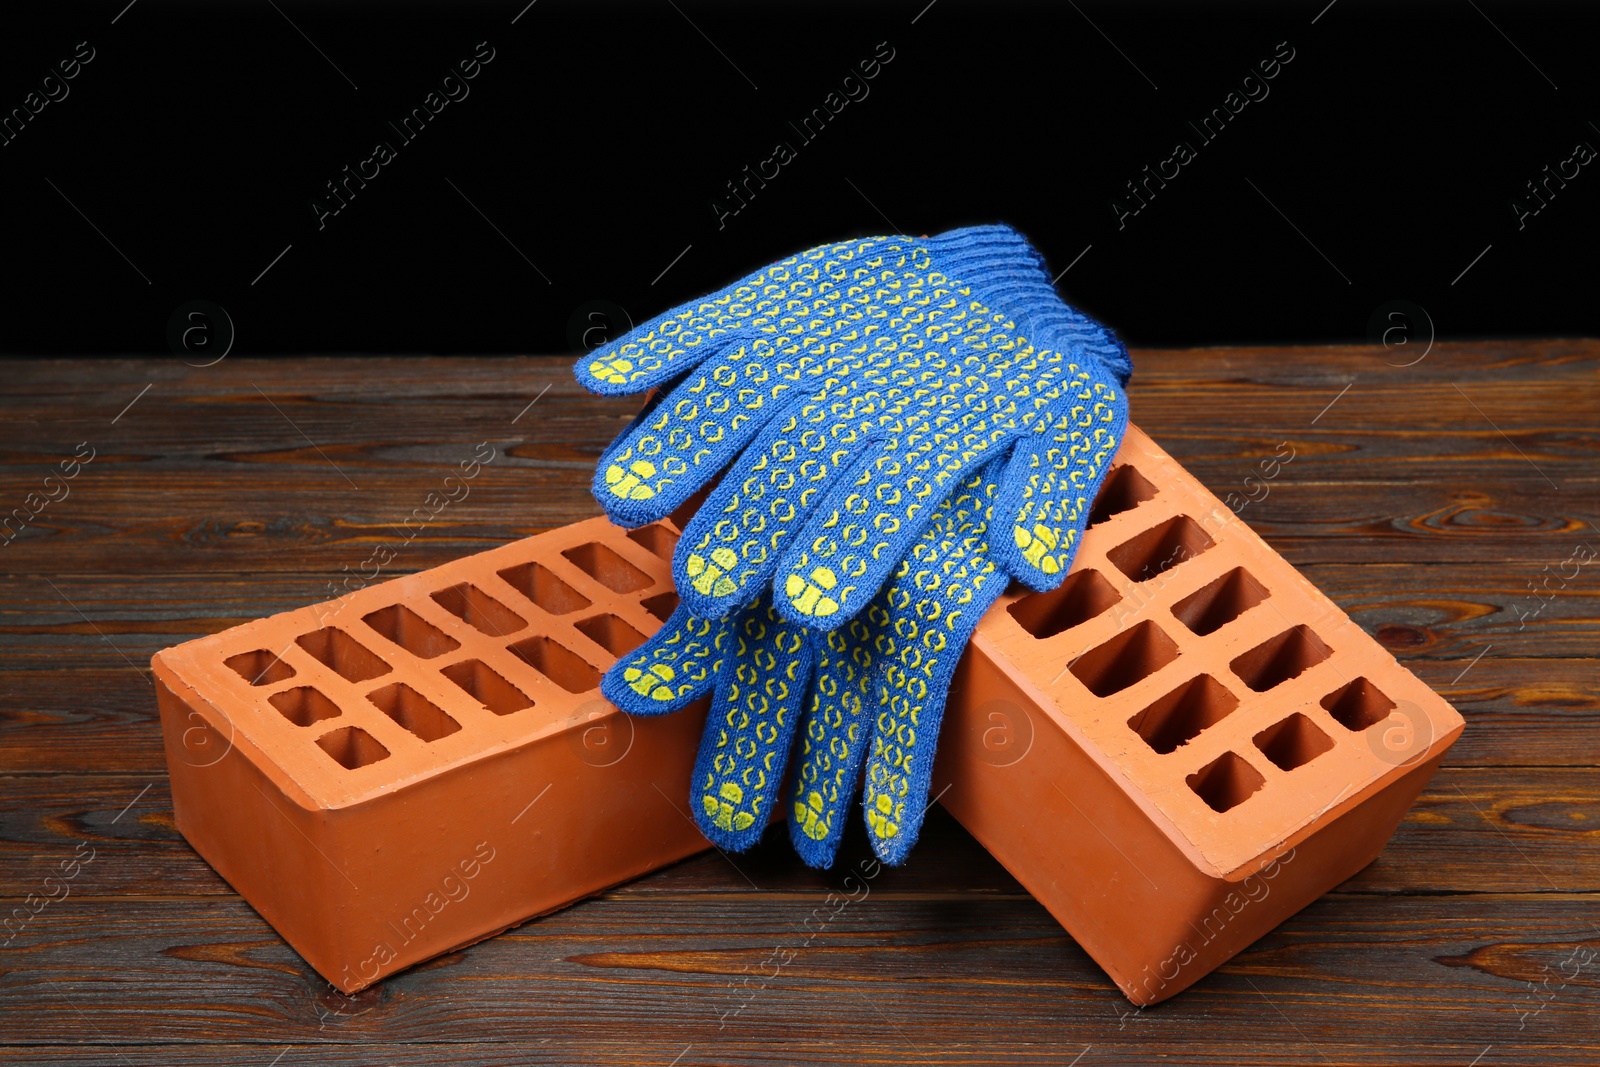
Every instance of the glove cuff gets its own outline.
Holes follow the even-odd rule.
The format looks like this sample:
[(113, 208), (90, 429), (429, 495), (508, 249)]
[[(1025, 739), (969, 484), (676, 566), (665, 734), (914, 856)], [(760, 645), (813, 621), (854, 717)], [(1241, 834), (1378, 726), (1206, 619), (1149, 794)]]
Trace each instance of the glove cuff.
[(1013, 319), (1024, 333), (1042, 346), (1062, 351), (1087, 350), (1125, 387), (1133, 367), (1125, 347), (1108, 328), (1066, 304), (1057, 294), (1043, 256), (1018, 231), (1002, 223), (956, 229), (926, 240), (929, 251), (940, 270), (969, 284), (985, 303)]

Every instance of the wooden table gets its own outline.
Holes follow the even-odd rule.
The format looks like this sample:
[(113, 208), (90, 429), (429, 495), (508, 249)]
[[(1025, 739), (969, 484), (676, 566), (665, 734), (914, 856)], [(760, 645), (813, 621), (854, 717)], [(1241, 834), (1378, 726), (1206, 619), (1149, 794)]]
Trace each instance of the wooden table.
[[(169, 360), (0, 363), (4, 441), (0, 505), (27, 509), (64, 486), (0, 554), (5, 593), (0, 605), (0, 892), (8, 912), (29, 894), (57, 894), (0, 951), (0, 1062), (141, 1064), (772, 1063), (1019, 1063), (1594, 1064), (1600, 1061), (1600, 705), (1595, 689), (1600, 590), (1599, 536), (1600, 342), (1551, 341), (1437, 346), (1418, 364), (1369, 347), (1138, 352), (1134, 419), (1219, 495), (1256, 496), (1241, 515), (1468, 718), (1465, 734), (1378, 862), (1171, 1002), (1135, 1014), (1084, 952), (946, 815), (936, 809), (907, 869), (886, 873), (807, 945), (800, 924), (841, 876), (804, 869), (779, 831), (735, 866), (714, 851), (346, 998), (331, 990), (174, 831), (148, 662), (159, 647), (329, 596), (329, 583), (360, 564), (481, 440), (499, 452), (471, 489), (398, 550), (399, 574), (597, 513), (587, 487), (599, 450), (628, 419), (631, 405), (582, 395), (564, 358), (227, 360), (204, 369)], [(92, 448), (92, 460), (46, 490), (45, 475)], [(777, 945), (799, 953), (773, 977), (760, 967)], [(1258, 464), (1293, 448), (1294, 460), (1263, 484)], [(855, 830), (843, 866), (867, 852)]]

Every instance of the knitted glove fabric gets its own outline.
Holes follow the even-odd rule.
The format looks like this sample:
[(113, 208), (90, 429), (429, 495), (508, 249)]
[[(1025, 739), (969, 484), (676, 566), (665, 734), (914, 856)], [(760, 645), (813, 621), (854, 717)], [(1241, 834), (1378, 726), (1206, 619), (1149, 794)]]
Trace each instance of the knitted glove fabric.
[[(705, 836), (723, 848), (742, 851), (758, 841), (772, 813), (798, 723), (802, 740), (790, 810), (790, 837), (805, 862), (816, 867), (831, 866), (865, 761), (863, 806), (870, 840), (878, 856), (890, 864), (902, 863), (916, 840), (925, 814), (938, 730), (955, 666), (977, 622), (1008, 583), (988, 554), (986, 534), (1000, 490), (996, 477), (1004, 464), (999, 460), (969, 476), (943, 504), (869, 608), (845, 626), (823, 635), (784, 620), (764, 593), (755, 604), (721, 620), (698, 618), (682, 603), (657, 635), (618, 663), (602, 680), (603, 695), (631, 714), (671, 712), (714, 690), (691, 787), (694, 814)], [(1112, 456), (1098, 456), (1101, 472)]]
[(980, 464), (1005, 457), (987, 547), (997, 565), (1035, 589), (1050, 589), (1064, 577), (1096, 487), (1088, 460), (1118, 447), (1126, 424), (1127, 352), (1108, 330), (1059, 301), (1038, 253), (1007, 226), (981, 226), (929, 238), (875, 237), (819, 247), (773, 265), (699, 301), (667, 312), (578, 364), (577, 378), (595, 393), (616, 394), (670, 386), (648, 413), (617, 441), (595, 472), (594, 493), (615, 521), (633, 527), (665, 517), (726, 468), (728, 472), (690, 523), (674, 555), (674, 576), (684, 605), (695, 619), (720, 618), (753, 604), (770, 587), (770, 608), (792, 625), (834, 629), (865, 608), (926, 529), (938, 504)]

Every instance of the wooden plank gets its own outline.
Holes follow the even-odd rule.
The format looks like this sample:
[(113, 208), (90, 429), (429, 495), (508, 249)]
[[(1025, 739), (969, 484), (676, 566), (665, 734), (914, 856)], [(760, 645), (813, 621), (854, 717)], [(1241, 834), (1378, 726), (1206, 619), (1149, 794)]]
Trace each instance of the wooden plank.
[[(1459, 768), (1445, 767), (1435, 776), (1378, 861), (1344, 885), (1344, 891), (1370, 893), (1495, 893), (1600, 892), (1600, 768)], [(101, 857), (76, 892), (97, 897), (211, 895), (228, 890), (182, 840), (173, 823), (165, 776), (52, 774), (0, 777), (0, 861), (0, 898), (18, 898), (35, 891), (83, 841)], [(756, 852), (730, 858), (712, 854), (656, 885), (649, 878), (612, 892), (617, 896), (659, 892), (802, 893), (826, 884), (825, 877), (804, 867), (791, 852), (785, 827), (774, 827)], [(1021, 895), (1021, 889), (939, 809), (906, 869), (887, 875), (884, 885), (905, 894), (964, 893)], [(864, 836), (855, 817), (850, 820), (851, 848), (866, 858)]]
[(847, 1057), (862, 1063), (858, 1041), (892, 1058), (908, 1033), (936, 1060), (938, 1045), (1054, 1046), (1061, 1064), (1089, 1043), (1124, 1063), (1175, 1048), (1220, 1055), (1265, 1042), (1303, 1045), (1296, 1062), (1337, 1062), (1349, 1048), (1363, 1061), (1412, 1062), (1433, 1042), (1455, 1049), (1503, 1045), (1551, 1062), (1590, 1063), (1599, 1044), (1593, 964), (1537, 1001), (1529, 991), (1578, 953), (1600, 950), (1589, 897), (1328, 897), (1310, 906), (1193, 989), (1157, 1009), (1134, 1013), (1077, 945), (1031, 900), (904, 899), (880, 894), (871, 882), (855, 902), (825, 904), (825, 893), (785, 902), (756, 898), (670, 908), (644, 899), (599, 901), (563, 912), (417, 968), (350, 999), (336, 995), (243, 903), (220, 899), (199, 907), (133, 899), (99, 913), (67, 903), (12, 948), (0, 984), (10, 1040), (62, 1045), (93, 1037), (112, 1044), (256, 1041), (270, 1034), (274, 1043), (434, 1042), (444, 1035), (584, 1042), (656, 1041), (721, 1062), (720, 1042), (771, 1040), (775, 1031), (820, 1043), (829, 1036)]

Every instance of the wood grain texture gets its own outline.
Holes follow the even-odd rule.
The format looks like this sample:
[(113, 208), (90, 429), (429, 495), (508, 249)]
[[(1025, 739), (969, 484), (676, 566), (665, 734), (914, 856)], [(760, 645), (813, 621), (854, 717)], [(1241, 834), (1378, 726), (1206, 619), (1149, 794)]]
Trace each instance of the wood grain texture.
[[(231, 360), (200, 370), (172, 360), (10, 363), (0, 404), (0, 511), (20, 505), (84, 441), (96, 456), (0, 555), (0, 911), (30, 915), (0, 947), (0, 1064), (800, 1063), (1596, 1064), (1600, 1055), (1600, 561), (1551, 579), (1578, 544), (1600, 549), (1600, 342), (1554, 340), (1437, 345), (1417, 365), (1364, 346), (1138, 352), (1133, 418), (1218, 495), (1257, 496), (1240, 515), (1468, 719), (1468, 729), (1378, 861), (1172, 1002), (1135, 1013), (1062, 929), (950, 817), (935, 809), (909, 867), (889, 872), (808, 942), (802, 923), (868, 848), (853, 826), (837, 870), (813, 873), (791, 856), (781, 827), (747, 856), (701, 855), (347, 998), (331, 990), (183, 841), (174, 829), (147, 661), (157, 648), (326, 597), (380, 543), (401, 547), (388, 578), (598, 513), (587, 488), (596, 458), (634, 406), (581, 393), (564, 358)], [(429, 515), (428, 495), (483, 440), (497, 449), (464, 500)], [(45, 878), (91, 849), (65, 896), (39, 908)], [(1295, 458), (1263, 482), (1260, 465), (1288, 446)], [(796, 953), (776, 974), (766, 962), (776, 947)]]

